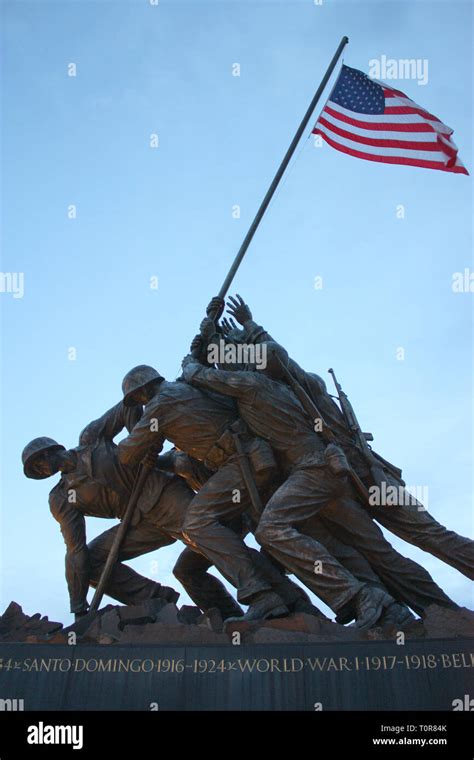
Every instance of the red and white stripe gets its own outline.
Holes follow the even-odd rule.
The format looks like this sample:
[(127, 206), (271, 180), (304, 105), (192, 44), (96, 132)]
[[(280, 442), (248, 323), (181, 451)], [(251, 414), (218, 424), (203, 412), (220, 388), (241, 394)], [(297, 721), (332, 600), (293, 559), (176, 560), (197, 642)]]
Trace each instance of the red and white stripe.
[(384, 114), (364, 114), (349, 110), (329, 100), (322, 112), (313, 130), (314, 134), (320, 134), (327, 143), (336, 149), (355, 157), (378, 162), (409, 165), (458, 173), (469, 173), (457, 156), (458, 148), (451, 139), (453, 130), (399, 91), (383, 85), (385, 100)]

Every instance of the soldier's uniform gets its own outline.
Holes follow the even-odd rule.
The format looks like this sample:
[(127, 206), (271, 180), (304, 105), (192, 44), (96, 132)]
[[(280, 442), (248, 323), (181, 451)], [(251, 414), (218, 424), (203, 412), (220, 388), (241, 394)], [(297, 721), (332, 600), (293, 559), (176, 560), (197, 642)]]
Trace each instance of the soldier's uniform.
[[(387, 485), (400, 488), (401, 496), (398, 505), (369, 507), (364, 505), (371, 516), (387, 529), (402, 539), (431, 554), (470, 578), (474, 580), (474, 541), (448, 529), (440, 523), (417, 501), (404, 488), (405, 484), (401, 476), (401, 471), (380, 457), (380, 462), (385, 472)], [(324, 380), (316, 374), (304, 371), (294, 360), (290, 359), (288, 368), (319, 409), (325, 421), (334, 431), (351, 465), (368, 488), (373, 485), (368, 466), (362, 454), (355, 444), (341, 411), (328, 392)], [(248, 343), (274, 341), (268, 332), (250, 319), (245, 325), (245, 330), (239, 338)]]
[[(228, 617), (237, 613), (230, 607), (236, 602), (223, 599), (216, 604), (216, 590), (211, 584), (215, 577), (206, 572), (213, 564), (202, 555), (186, 547), (181, 554), (173, 570), (174, 575), (182, 584), (195, 603), (203, 609), (215, 606), (228, 611)], [(365, 558), (355, 547), (345, 544), (337, 538), (320, 517), (316, 516), (311, 520), (311, 533), (355, 578), (369, 586), (375, 587), (396, 596), (398, 589), (385, 586)], [(312, 605), (302, 588), (286, 577), (284, 568), (267, 554), (262, 547), (258, 553), (250, 547), (253, 560), (272, 584), (273, 588), (283, 599), (291, 611), (309, 611)], [(200, 489), (212, 474), (203, 464), (176, 450), (172, 450), (159, 458), (159, 466), (168, 468), (180, 474), (196, 492)], [(255, 532), (256, 525), (249, 515), (244, 515), (242, 519), (238, 518), (229, 526), (244, 537), (249, 532)], [(262, 503), (266, 502), (281, 484), (282, 477), (278, 477), (262, 494)], [(337, 621), (343, 623), (350, 622), (352, 610), (346, 616), (337, 615)], [(314, 606), (310, 612), (315, 613)]]
[[(137, 467), (122, 464), (118, 458), (118, 449), (113, 439), (125, 426), (129, 432), (142, 415), (141, 406), (127, 407), (121, 402), (89, 425), (81, 433), (79, 446), (73, 450), (75, 457), (75, 466), (73, 471), (63, 473), (59, 483), (50, 492), (50, 509), (60, 525), (67, 549), (66, 558), (66, 574), (71, 602), (71, 611), (77, 613), (86, 612), (88, 587), (97, 585), (119, 527), (116, 525), (86, 544), (85, 516), (122, 519), (138, 472)], [(142, 576), (122, 562), (174, 543), (178, 539), (185, 540), (182, 529), (186, 509), (194, 497), (194, 492), (181, 477), (154, 468), (149, 473), (135, 508), (130, 525), (121, 544), (117, 561), (104, 592), (125, 604), (137, 603), (142, 600), (162, 595), (162, 588), (160, 584)], [(219, 579), (207, 572), (212, 563), (193, 549), (185, 549), (177, 564), (175, 573), (192, 599), (203, 611), (216, 606), (224, 617), (241, 614), (242, 610)], [(292, 603), (296, 597), (305, 598), (304, 592), (270, 566), (266, 567), (256, 558), (271, 586), (284, 593), (285, 601)]]
[[(72, 612), (81, 613), (87, 610), (87, 594), (89, 586), (97, 586), (119, 525), (107, 530), (87, 544), (86, 537), (85, 516), (121, 519), (124, 515), (137, 473), (137, 468), (125, 466), (119, 461), (114, 437), (125, 427), (130, 430), (140, 414), (140, 409), (126, 409), (121, 402), (100, 418), (89, 424), (81, 434), (78, 448), (73, 449), (78, 463), (73, 471), (62, 474), (61, 479), (50, 493), (49, 501), (52, 514), (59, 523), (66, 545), (66, 575)], [(139, 499), (130, 525), (120, 549), (118, 559), (104, 592), (126, 605), (160, 595), (161, 584), (144, 577), (122, 562), (171, 544), (182, 536), (181, 529), (185, 511), (194, 494), (181, 478), (156, 470), (151, 470)]]
[[(205, 393), (182, 381), (170, 382), (162, 381), (156, 394), (145, 408), (142, 418), (135, 426), (130, 435), (119, 443), (119, 456), (122, 464), (133, 465), (140, 461), (151, 447), (158, 448), (167, 440), (171, 441), (177, 448), (205, 465), (213, 474), (194, 497), (185, 515), (183, 531), (188, 540), (237, 588), (237, 597), (240, 602), (249, 603), (254, 595), (271, 590), (271, 585), (256, 566), (249, 549), (238, 534), (229, 527), (229, 523), (249, 509), (252, 505), (235, 454), (231, 427), (235, 425), (240, 428), (235, 402), (218, 394)], [(244, 433), (242, 442), (245, 452), (252, 459), (258, 486), (265, 486), (276, 471), (271, 446)], [(201, 533), (202, 523), (207, 528)]]
[(328, 526), (337, 526), (338, 534), (344, 542), (357, 548), (365, 557), (386, 586), (397, 590), (397, 598), (417, 611), (422, 611), (430, 603), (455, 606), (423, 568), (396, 552), (364, 510), (352, 499), (346, 481), (333, 475), (326, 463), (325, 446), (319, 434), (315, 433), (305, 411), (289, 387), (265, 376), (259, 371), (229, 372), (191, 363), (183, 367), (186, 381), (200, 387), (236, 398), (239, 414), (253, 434), (269, 442), (279, 456), (279, 462), (288, 477), (267, 503), (256, 533), (256, 538), (272, 555), (337, 612), (344, 608), (351, 599), (354, 589), (362, 587), (322, 545), (311, 530), (311, 520), (318, 514)]
[[(242, 614), (241, 608), (216, 577), (207, 572), (212, 566), (212, 562), (202, 554), (186, 546), (181, 553), (173, 569), (173, 574), (180, 581), (190, 597), (204, 612), (216, 606), (224, 619)], [(290, 610), (309, 611), (316, 615), (316, 609), (303, 589), (286, 576), (284, 569), (276, 565), (275, 561), (262, 550), (258, 551), (248, 546), (253, 562), (275, 591), (283, 600)], [(199, 491), (214, 473), (203, 464), (182, 452), (174, 449), (159, 457), (158, 463), (159, 467), (175, 472), (185, 479), (188, 484), (195, 492)], [(252, 527), (252, 522), (247, 514), (243, 514), (226, 525), (244, 539)], [(231, 584), (232, 579), (227, 578)]]

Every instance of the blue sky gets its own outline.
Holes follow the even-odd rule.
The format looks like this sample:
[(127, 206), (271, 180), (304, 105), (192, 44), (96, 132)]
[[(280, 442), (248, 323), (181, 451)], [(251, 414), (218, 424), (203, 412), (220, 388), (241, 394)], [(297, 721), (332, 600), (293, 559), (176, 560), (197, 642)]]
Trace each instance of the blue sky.
[[(2, 271), (24, 273), (24, 298), (2, 292), (2, 405), (1, 608), (16, 599), (30, 615), (38, 611), (66, 622), (70, 619), (64, 572), (64, 547), (58, 525), (49, 514), (47, 496), (56, 479), (36, 483), (23, 477), (20, 458), (23, 445), (36, 435), (49, 435), (73, 447), (82, 427), (119, 400), (122, 375), (136, 363), (154, 364), (169, 380), (175, 377), (208, 302), (219, 287), (302, 116), (343, 34), (351, 38), (343, 59), (348, 65), (367, 71), (371, 58), (427, 58), (430, 78), (425, 86), (409, 81), (390, 82), (453, 127), (462, 160), (472, 172), (472, 91), (471, 4), (466, 2), (247, 2), (114, 2), (4, 2), (2, 49), (3, 170)], [(255, 315), (306, 369), (323, 374), (332, 365), (353, 403), (364, 429), (374, 433), (377, 450), (403, 468), (406, 483), (429, 487), (429, 510), (443, 523), (465, 535), (472, 535), (472, 293), (452, 293), (452, 274), (472, 265), (472, 177), (359, 161), (307, 139), (256, 235), (234, 285), (250, 304)], [(391, 536), (399, 551), (421, 562), (456, 602), (472, 606), (470, 584), (462, 575), (425, 553)], [(149, 576), (157, 563), (156, 579), (172, 584), (171, 569), (182, 547), (176, 545), (131, 563)], [(89, 538), (110, 527), (110, 522), (88, 519)], [(148, 146), (152, 133), (159, 135), (159, 148)], [(232, 218), (233, 205), (241, 206), (241, 219)], [(69, 63), (76, 63), (76, 77), (67, 76)], [(69, 205), (76, 205), (76, 219), (68, 219)], [(316, 276), (324, 278), (321, 291), (313, 287)], [(240, 77), (231, 76), (234, 63), (240, 63)], [(158, 277), (158, 290), (150, 289), (151, 277)], [(406, 217), (396, 218), (401, 203)]]

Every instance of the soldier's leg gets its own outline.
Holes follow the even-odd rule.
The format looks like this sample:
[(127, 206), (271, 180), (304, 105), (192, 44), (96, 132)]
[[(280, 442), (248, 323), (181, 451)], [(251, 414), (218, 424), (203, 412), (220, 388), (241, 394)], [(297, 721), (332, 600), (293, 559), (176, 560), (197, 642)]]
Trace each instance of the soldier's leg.
[(246, 510), (250, 504), (238, 464), (234, 461), (230, 461), (223, 466), (209, 479), (195, 496), (190, 505), (185, 517), (183, 531), (187, 540), (211, 561), (224, 576), (230, 580), (237, 590), (238, 601), (248, 604), (257, 593), (271, 590), (271, 585), (264, 579), (252, 560), (252, 555), (240, 536), (225, 524)]
[[(396, 599), (398, 589), (384, 584), (366, 559), (355, 546), (351, 546), (343, 542), (335, 535), (334, 524), (327, 528), (322, 517), (317, 516), (301, 527), (302, 532), (307, 533), (322, 543), (335, 558), (360, 581), (373, 588), (377, 588), (391, 595)], [(392, 622), (405, 623), (414, 619), (406, 605), (396, 600), (385, 613), (385, 622)], [(344, 610), (344, 614), (338, 614), (335, 621), (342, 624), (348, 623), (353, 619), (354, 610), (349, 608)]]
[[(242, 614), (241, 608), (218, 579), (206, 571), (214, 564), (203, 555), (187, 547), (179, 557), (173, 571), (175, 576), (181, 583), (194, 603), (204, 611), (214, 607), (219, 609), (224, 619)], [(270, 557), (249, 547), (249, 551), (256, 566), (271, 586), (275, 592), (279, 594), (287, 605), (294, 607), (297, 601), (306, 602), (308, 609), (313, 606), (303, 589), (286, 577), (282, 569), (277, 567)], [(243, 528), (241, 516), (239, 515), (225, 524), (230, 529), (242, 539), (248, 530)], [(182, 500), (179, 494), (179, 484), (175, 487), (169, 486), (165, 492), (168, 502), (171, 502), (171, 493)], [(165, 521), (161, 520), (162, 524), (171, 532), (176, 528), (170, 517)], [(168, 509), (168, 515), (174, 515), (178, 510)], [(224, 571), (224, 576), (232, 584), (232, 578), (226, 576)], [(193, 499), (195, 494), (191, 492)]]
[[(211, 561), (201, 553), (187, 545), (180, 555), (173, 569), (173, 574), (180, 582), (194, 603), (204, 612), (214, 607), (219, 610), (223, 619), (228, 617), (242, 615), (243, 611), (236, 601), (218, 578), (207, 571), (214, 565)], [(184, 522), (185, 513), (196, 493), (189, 488), (191, 496), (180, 519), (181, 529)], [(181, 501), (179, 486), (175, 486), (169, 498), (170, 503), (174, 497)], [(241, 521), (239, 517), (228, 526), (238, 533)], [(173, 518), (171, 515), (167, 522), (168, 528), (174, 529)], [(178, 510), (172, 508), (168, 513), (174, 515)], [(183, 483), (182, 478), (178, 478)]]
[[(223, 584), (213, 575), (207, 572), (212, 566), (212, 562), (187, 546), (179, 557), (173, 571), (175, 577), (179, 580), (194, 603), (204, 611), (214, 607), (218, 608), (224, 619), (242, 614), (241, 608), (229, 593)], [(298, 610), (317, 614), (317, 610), (303, 589), (286, 576), (284, 569), (263, 550), (258, 551), (249, 546), (248, 548), (254, 563), (275, 592), (279, 594), (291, 611)], [(238, 534), (242, 535), (240, 518), (232, 521), (227, 525)]]
[[(161, 596), (170, 601), (177, 601), (177, 594), (158, 583), (141, 575), (127, 565), (123, 564), (124, 560), (132, 559), (136, 557), (174, 543), (174, 539), (159, 530), (152, 524), (143, 521), (136, 526), (130, 526), (122, 544), (118, 557), (118, 561), (112, 571), (104, 592), (124, 605), (135, 604), (148, 599)], [(119, 526), (116, 525), (91, 541), (88, 545), (91, 567), (90, 585), (95, 588), (99, 581), (106, 561)]]
[[(403, 504), (396, 506), (381, 506), (373, 507), (370, 511), (371, 516), (386, 528), (402, 539), (430, 553), (437, 558), (450, 565), (474, 581), (474, 541), (449, 530), (441, 524), (418, 502), (403, 488)], [(391, 476), (387, 474), (386, 478), (389, 485), (399, 487), (399, 482)]]
[(204, 612), (214, 607), (218, 608), (223, 619), (233, 616), (243, 615), (243, 611), (219, 579), (207, 572), (212, 565), (211, 561), (201, 554), (187, 546), (180, 555), (173, 569), (174, 575), (180, 582), (194, 603)]
[(417, 563), (398, 553), (385, 538), (381, 530), (358, 503), (348, 498), (342, 498), (338, 502), (330, 504), (321, 514), (323, 521), (346, 543), (354, 546), (362, 553), (395, 598), (403, 602), (420, 614), (431, 604), (453, 608), (457, 606), (434, 581), (428, 572)]
[[(249, 547), (255, 563), (272, 586), (273, 590), (283, 599), (291, 612), (304, 612), (327, 619), (312, 602), (310, 598), (303, 588), (288, 577), (285, 568), (274, 557), (261, 547), (259, 551)], [(243, 537), (255, 533), (256, 525), (252, 516), (247, 513), (242, 516), (241, 523), (241, 532)], [(266, 503), (285, 479), (279, 477), (279, 482), (261, 490), (261, 497), (262, 505)]]
[(299, 611), (308, 613), (325, 618), (325, 616), (313, 604), (303, 588), (290, 579), (286, 574), (282, 565), (263, 549), (259, 551), (249, 547), (251, 553), (255, 564), (259, 568), (263, 575), (271, 585), (273, 589), (283, 600), (291, 612)]
[[(242, 610), (238, 604), (220, 581), (213, 575), (207, 572), (212, 566), (211, 561), (187, 546), (180, 555), (173, 570), (174, 574), (195, 604), (205, 612), (214, 606), (221, 612), (223, 619), (242, 614)], [(280, 596), (291, 611), (306, 611), (317, 615), (317, 610), (304, 590), (290, 579), (277, 567), (275, 562), (265, 553), (249, 547), (254, 563), (275, 592)]]
[[(192, 600), (203, 610), (217, 606), (224, 618), (237, 615), (242, 612), (240, 607), (217, 578), (206, 571), (214, 564), (200, 553), (185, 550), (180, 556), (173, 572), (180, 581)], [(281, 598), (290, 609), (305, 609), (315, 615), (316, 609), (303, 589), (286, 576), (284, 570), (271, 556), (248, 547), (254, 565), (260, 572), (262, 577)], [(177, 478), (175, 482), (167, 486), (160, 500), (159, 522), (161, 527), (175, 535), (182, 525), (190, 503), (195, 495), (181, 478)], [(248, 504), (242, 492), (241, 503), (226, 523), (225, 528), (230, 529), (239, 536), (243, 537), (240, 515)], [(225, 566), (219, 570), (232, 585), (233, 581)], [(227, 481), (229, 477), (229, 471), (223, 473)]]
[(319, 514), (306, 523), (301, 526), (301, 531), (310, 535), (324, 545), (331, 555), (335, 557), (350, 573), (360, 581), (369, 585), (387, 590), (384, 585), (381, 579), (375, 572), (365, 557), (360, 553), (356, 547), (345, 543), (334, 533), (334, 525), (328, 525)]
[(299, 528), (307, 522), (334, 498), (334, 479), (327, 476), (320, 468), (316, 473), (305, 470), (299, 470), (293, 473), (273, 495), (266, 506), (256, 531), (256, 539), (276, 560), (293, 573), (311, 590), (336, 612), (350, 604), (355, 598), (364, 586), (335, 559), (322, 544), (310, 536), (301, 532)]

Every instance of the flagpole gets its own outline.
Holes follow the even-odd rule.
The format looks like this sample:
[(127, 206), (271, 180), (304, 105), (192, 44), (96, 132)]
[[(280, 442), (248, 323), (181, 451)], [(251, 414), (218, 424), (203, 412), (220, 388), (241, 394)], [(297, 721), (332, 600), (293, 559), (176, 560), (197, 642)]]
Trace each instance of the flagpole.
[(303, 134), (332, 73), (339, 59), (344, 48), (349, 41), (348, 37), (344, 36), (341, 40), (337, 49), (319, 86), (303, 118), (262, 202), (236, 256), (219, 292), (219, 297), (224, 298), (258, 227), (288, 165)]

